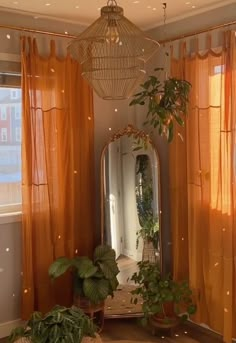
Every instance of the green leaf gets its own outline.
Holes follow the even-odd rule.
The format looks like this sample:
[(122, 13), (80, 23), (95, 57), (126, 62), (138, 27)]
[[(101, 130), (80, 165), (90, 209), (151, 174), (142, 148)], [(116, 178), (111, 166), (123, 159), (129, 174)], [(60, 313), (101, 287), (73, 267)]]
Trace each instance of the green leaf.
[(95, 262), (99, 260), (115, 260), (116, 256), (115, 250), (110, 247), (111, 246), (105, 245), (100, 245), (95, 249), (94, 254), (94, 258)]
[(60, 276), (66, 272), (73, 264), (71, 260), (65, 257), (61, 257), (54, 261), (49, 268), (49, 270), (48, 272), (50, 277), (52, 278), (56, 278)]
[(106, 299), (109, 293), (109, 281), (104, 279), (96, 279), (90, 278), (84, 280), (83, 289), (85, 295), (91, 302), (96, 304)]
[(112, 290), (115, 291), (117, 288), (119, 284), (119, 283), (116, 277), (113, 277), (113, 278), (109, 280), (110, 285)]
[(52, 325), (50, 329), (49, 338), (53, 341), (55, 340), (58, 335), (60, 331), (60, 329), (59, 325), (55, 324), (53, 325)]
[(75, 262), (73, 263), (76, 268), (78, 272), (78, 276), (81, 278), (88, 278), (94, 275), (98, 270), (98, 269), (89, 258), (85, 257), (81, 258), (79, 258), (73, 261)]
[(174, 117), (177, 122), (180, 126), (183, 126), (184, 124), (184, 122), (181, 117), (180, 117), (176, 115), (174, 115)]
[(110, 279), (111, 279), (119, 273), (119, 268), (118, 270), (117, 264), (116, 262), (111, 260), (106, 260), (108, 261), (104, 261), (98, 262), (98, 264), (100, 268), (104, 274), (105, 278)]
[(134, 151), (137, 151), (142, 149), (142, 147), (140, 146), (136, 147), (132, 150)]
[(169, 124), (167, 139), (168, 137), (168, 142), (171, 142), (173, 138), (174, 130), (173, 122), (171, 120), (170, 126)]
[(190, 315), (194, 314), (196, 311), (196, 305), (195, 305), (191, 304), (193, 305), (188, 306), (187, 311)]

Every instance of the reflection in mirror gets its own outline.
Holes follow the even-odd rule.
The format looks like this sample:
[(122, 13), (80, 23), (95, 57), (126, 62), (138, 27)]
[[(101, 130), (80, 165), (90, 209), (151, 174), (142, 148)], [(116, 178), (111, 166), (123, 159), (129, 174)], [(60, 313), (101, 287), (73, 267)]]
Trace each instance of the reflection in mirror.
[[(136, 196), (136, 200), (137, 212), (139, 221), (140, 229), (135, 233), (137, 234), (136, 245), (137, 249), (141, 238), (142, 239), (143, 247), (142, 260), (149, 260), (147, 261), (160, 264), (160, 257), (159, 250), (160, 252), (159, 237), (159, 221), (158, 194), (158, 188), (154, 181), (158, 179), (153, 179), (153, 175), (156, 172), (152, 170), (152, 165), (150, 157), (148, 154), (143, 154), (136, 156), (136, 166), (135, 170), (136, 182), (135, 186)], [(155, 192), (152, 190), (156, 190)]]
[(159, 161), (157, 153), (148, 137), (143, 131), (139, 131), (129, 126), (112, 137), (110, 141), (104, 148), (101, 159), (101, 184), (102, 188), (101, 197), (101, 214), (102, 242), (110, 245), (116, 252), (117, 261), (120, 272), (118, 278), (120, 284), (113, 299), (106, 300), (105, 313), (105, 317), (133, 316), (137, 316), (141, 315), (141, 301), (136, 305), (130, 303), (131, 297), (130, 291), (136, 287), (131, 283), (130, 279), (133, 273), (137, 271), (137, 262), (143, 260), (148, 260), (161, 265), (161, 243), (159, 212), (160, 214), (160, 188)]

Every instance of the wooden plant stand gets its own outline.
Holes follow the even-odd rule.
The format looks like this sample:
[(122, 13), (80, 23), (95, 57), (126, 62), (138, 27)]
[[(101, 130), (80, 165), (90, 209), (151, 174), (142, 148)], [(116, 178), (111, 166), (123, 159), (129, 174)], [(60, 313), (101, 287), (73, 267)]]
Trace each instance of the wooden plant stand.
[(171, 320), (171, 322), (169, 323), (165, 323), (157, 320), (153, 317), (152, 316), (149, 320), (151, 326), (152, 334), (155, 335), (157, 330), (162, 331), (167, 331), (170, 335), (172, 338), (174, 335), (174, 329), (179, 325), (180, 321), (180, 320), (177, 316), (175, 320)]
[(103, 328), (104, 322), (104, 302), (98, 303), (100, 304), (95, 304), (91, 303), (91, 301), (86, 298), (78, 296), (74, 296), (74, 300), (73, 302), (74, 306), (75, 306), (83, 310), (84, 313), (90, 317), (99, 328), (99, 332), (101, 332)]

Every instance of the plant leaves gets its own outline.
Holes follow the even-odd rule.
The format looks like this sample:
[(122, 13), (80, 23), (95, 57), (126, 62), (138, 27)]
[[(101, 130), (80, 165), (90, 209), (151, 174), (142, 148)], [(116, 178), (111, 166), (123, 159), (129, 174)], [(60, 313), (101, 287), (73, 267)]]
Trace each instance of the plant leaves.
[(95, 263), (97, 261), (110, 260), (114, 261), (116, 257), (116, 255), (115, 250), (110, 247), (111, 246), (105, 245), (100, 245), (95, 249), (94, 254), (94, 259)]
[(85, 295), (92, 303), (96, 304), (106, 299), (109, 293), (109, 281), (104, 279), (96, 279), (90, 278), (84, 280), (83, 289)]
[(48, 272), (50, 277), (52, 278), (56, 278), (60, 276), (66, 272), (69, 268), (73, 266), (73, 264), (72, 260), (71, 260), (66, 257), (59, 257), (58, 259), (53, 262), (49, 268), (49, 270)]
[(117, 264), (116, 262), (111, 260), (106, 260), (108, 261), (104, 261), (98, 262), (98, 264), (100, 268), (104, 274), (105, 278), (109, 279), (109, 280), (111, 279), (119, 273), (119, 268), (118, 270)]
[(79, 258), (75, 259), (73, 265), (76, 267), (78, 275), (81, 278), (88, 278), (94, 275), (98, 270), (98, 269), (89, 258), (85, 257), (81, 258)]

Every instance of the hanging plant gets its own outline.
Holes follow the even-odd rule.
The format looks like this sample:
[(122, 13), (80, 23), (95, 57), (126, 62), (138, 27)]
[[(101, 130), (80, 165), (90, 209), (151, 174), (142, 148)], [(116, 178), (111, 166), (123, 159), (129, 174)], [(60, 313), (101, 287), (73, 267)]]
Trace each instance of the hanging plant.
[[(167, 137), (168, 142), (172, 141), (174, 130), (174, 121), (182, 127), (184, 124), (184, 118), (187, 113), (187, 107), (189, 99), (189, 93), (191, 88), (191, 84), (188, 81), (175, 78), (169, 78), (161, 82), (157, 76), (151, 75), (146, 82), (140, 85), (144, 89), (140, 92), (134, 95), (134, 99), (131, 101), (130, 106), (135, 105), (143, 105), (147, 104), (148, 106), (147, 118), (144, 124), (150, 126), (155, 129), (158, 129), (158, 133)], [(154, 71), (158, 71), (163, 70), (163, 68), (155, 68)]]

